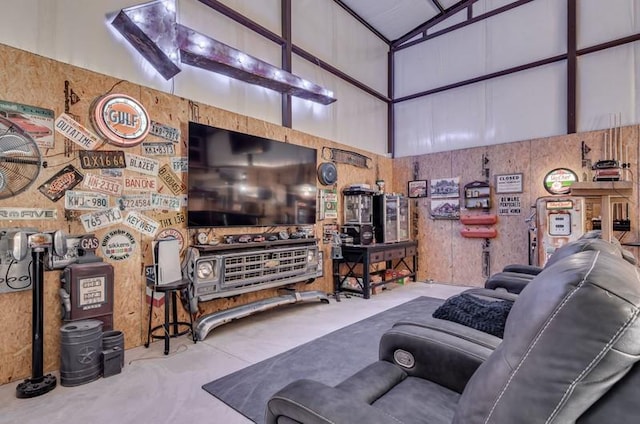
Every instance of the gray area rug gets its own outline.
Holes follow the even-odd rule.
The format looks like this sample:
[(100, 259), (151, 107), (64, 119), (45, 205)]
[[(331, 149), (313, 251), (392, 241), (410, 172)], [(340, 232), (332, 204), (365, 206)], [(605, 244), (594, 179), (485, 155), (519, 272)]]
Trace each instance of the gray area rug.
[(303, 378), (312, 379), (333, 386), (378, 359), (378, 345), (382, 334), (396, 322), (409, 316), (430, 315), (444, 300), (425, 297), (420, 297), (333, 332), (253, 365), (213, 381), (202, 386), (205, 390), (256, 423), (263, 423), (266, 404), (271, 395), (292, 381)]

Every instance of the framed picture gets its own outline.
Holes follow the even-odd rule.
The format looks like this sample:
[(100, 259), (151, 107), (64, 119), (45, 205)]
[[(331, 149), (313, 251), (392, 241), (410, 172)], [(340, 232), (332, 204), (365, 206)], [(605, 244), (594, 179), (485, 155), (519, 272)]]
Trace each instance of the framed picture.
[(441, 219), (456, 220), (460, 218), (460, 207), (459, 198), (444, 198), (440, 199), (432, 199), (430, 209), (431, 219)]
[(431, 197), (436, 198), (454, 198), (459, 197), (459, 193), (460, 189), (459, 184), (459, 178), (457, 177), (455, 178), (432, 179), (430, 185)]
[(408, 182), (408, 198), (416, 198), (427, 197), (428, 194), (427, 189), (427, 180), (415, 180)]

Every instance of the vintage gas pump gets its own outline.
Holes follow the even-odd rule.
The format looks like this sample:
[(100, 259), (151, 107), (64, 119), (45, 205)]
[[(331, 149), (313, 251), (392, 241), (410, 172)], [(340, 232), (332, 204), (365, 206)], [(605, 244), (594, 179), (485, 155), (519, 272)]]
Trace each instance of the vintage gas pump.
[(568, 196), (539, 197), (536, 202), (536, 221), (537, 234), (535, 238), (537, 245), (537, 262), (533, 264), (539, 266), (544, 266), (553, 252), (560, 247), (581, 237), (585, 231), (585, 209), (584, 198), (580, 198)]
[(113, 295), (114, 277), (113, 266), (105, 262), (99, 257), (94, 254), (99, 245), (98, 239), (92, 234), (81, 237), (78, 246), (78, 253), (75, 262), (65, 267), (61, 277), (61, 287), (59, 291), (62, 303), (63, 321), (67, 322), (86, 319), (96, 319), (103, 322), (103, 331), (113, 330)]

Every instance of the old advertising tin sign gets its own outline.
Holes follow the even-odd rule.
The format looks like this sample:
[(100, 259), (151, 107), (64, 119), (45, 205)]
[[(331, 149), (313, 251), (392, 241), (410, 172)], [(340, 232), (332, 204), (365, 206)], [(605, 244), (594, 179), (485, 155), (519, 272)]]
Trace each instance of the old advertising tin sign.
[(66, 190), (70, 190), (83, 180), (83, 175), (72, 165), (67, 165), (39, 187), (39, 191), (48, 198), (53, 201), (57, 201), (64, 196)]
[(136, 146), (141, 143), (148, 134), (150, 129), (150, 120), (146, 110), (138, 101), (131, 97), (123, 94), (109, 94), (96, 99), (92, 105), (91, 114), (92, 122), (96, 130), (105, 138), (115, 145), (121, 147), (131, 147)]
[(120, 229), (109, 231), (103, 238), (101, 244), (102, 251), (105, 257), (115, 261), (129, 259), (135, 250), (136, 244), (136, 239), (129, 231)]

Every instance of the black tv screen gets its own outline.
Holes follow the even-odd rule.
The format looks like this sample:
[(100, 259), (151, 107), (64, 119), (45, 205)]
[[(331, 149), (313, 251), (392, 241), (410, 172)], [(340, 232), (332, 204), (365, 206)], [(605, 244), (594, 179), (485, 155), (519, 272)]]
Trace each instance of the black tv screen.
[(189, 127), (188, 172), (188, 195), (187, 218), (189, 227), (266, 226), (299, 225), (315, 224), (316, 215), (316, 149), (306, 147), (190, 122)]

